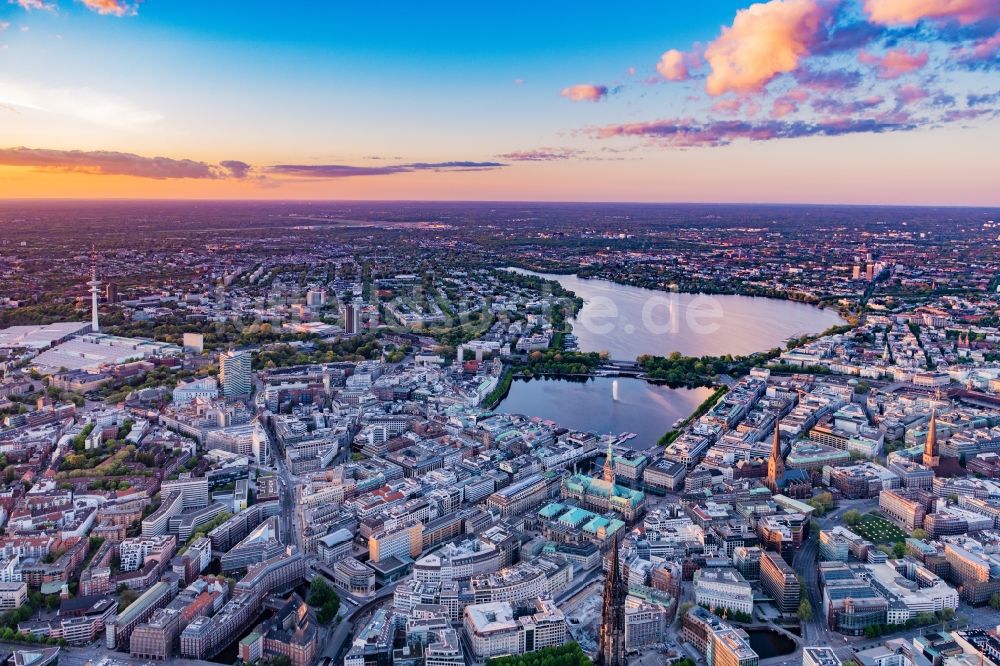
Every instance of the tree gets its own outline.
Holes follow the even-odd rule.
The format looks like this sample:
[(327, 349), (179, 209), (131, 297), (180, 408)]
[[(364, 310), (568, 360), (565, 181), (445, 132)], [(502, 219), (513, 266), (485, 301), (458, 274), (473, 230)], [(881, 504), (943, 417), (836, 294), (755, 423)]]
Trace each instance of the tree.
[(334, 589), (330, 587), (322, 577), (318, 576), (311, 582), (307, 599), (307, 603), (311, 606), (319, 609), (317, 613), (317, 620), (322, 624), (328, 624), (338, 615), (340, 604), (340, 600), (339, 596)]
[[(944, 608), (935, 614), (942, 620), (949, 621), (955, 618), (956, 613), (954, 608)], [(992, 606), (992, 596), (990, 602)]]
[(897, 559), (900, 558), (904, 558), (906, 550), (904, 542), (896, 542), (893, 547), (893, 553)]
[(928, 538), (928, 533), (924, 530), (920, 528), (915, 528), (911, 533), (911, 537), (918, 540), (924, 540)]
[(995, 609), (1000, 610), (1000, 593), (994, 593), (989, 600), (989, 604), (991, 608)]
[(800, 603), (797, 613), (798, 618), (803, 622), (807, 622), (812, 620), (814, 616), (813, 610), (808, 598), (803, 598)]
[(843, 514), (842, 518), (845, 523), (850, 526), (854, 526), (861, 522), (861, 515), (859, 511), (852, 509)]

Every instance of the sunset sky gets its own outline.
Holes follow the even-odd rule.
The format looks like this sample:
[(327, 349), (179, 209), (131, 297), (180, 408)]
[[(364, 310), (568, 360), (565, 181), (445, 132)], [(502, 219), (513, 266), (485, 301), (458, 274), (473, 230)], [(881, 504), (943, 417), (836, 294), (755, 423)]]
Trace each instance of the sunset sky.
[(725, 0), (701, 2), (377, 2), (277, 3), (164, 0), (0, 0), (0, 197), (59, 197), (778, 202), (1000, 205), (1000, 0), (777, 0), (755, 4)]

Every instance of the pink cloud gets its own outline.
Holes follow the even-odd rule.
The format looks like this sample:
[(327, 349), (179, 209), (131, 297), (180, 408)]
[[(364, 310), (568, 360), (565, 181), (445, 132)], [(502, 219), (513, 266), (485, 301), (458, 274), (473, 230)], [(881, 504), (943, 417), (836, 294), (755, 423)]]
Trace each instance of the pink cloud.
[(111, 15), (120, 17), (128, 15), (134, 15), (137, 11), (136, 3), (134, 4), (120, 0), (80, 0), (86, 7), (99, 14), (104, 15)]
[(524, 79), (520, 78), (516, 78), (518, 79), (514, 79), (514, 84), (519, 86), (524, 84)]
[(587, 101), (592, 102), (599, 102), (608, 96), (608, 86), (591, 84), (578, 84), (563, 89), (559, 94), (575, 102)]
[(777, 119), (798, 111), (798, 105), (803, 102), (807, 101), (809, 97), (809, 93), (802, 89), (796, 88), (780, 96), (774, 100), (770, 114), (772, 118)]
[(727, 114), (734, 114), (738, 113), (742, 105), (743, 101), (741, 98), (727, 98), (716, 101), (711, 107), (713, 112)]
[(919, 86), (912, 84), (908, 84), (894, 88), (894, 92), (897, 100), (901, 105), (906, 105), (923, 100), (930, 96), (930, 92)]
[(779, 98), (774, 101), (770, 115), (774, 119), (782, 118), (797, 111), (798, 107), (793, 102)]
[(982, 39), (971, 46), (967, 48), (957, 48), (952, 50), (953, 54), (961, 62), (974, 65), (981, 63), (987, 62), (1000, 57), (1000, 32), (990, 37)]
[(863, 51), (859, 53), (858, 58), (859, 62), (877, 67), (879, 79), (894, 79), (923, 68), (928, 63), (928, 55), (927, 51), (915, 54), (914, 55), (903, 49), (889, 50), (884, 56), (880, 57)]
[(16, 4), (26, 11), (30, 11), (35, 9), (48, 10), (53, 10), (55, 6), (42, 0), (9, 0), (12, 4)]
[(688, 80), (690, 76), (688, 65), (688, 60), (686, 54), (676, 49), (671, 49), (662, 54), (660, 61), (656, 65), (657, 71), (666, 79), (672, 81), (681, 81)]
[(995, 0), (865, 0), (864, 9), (872, 22), (888, 25), (911, 24), (923, 19), (942, 21), (956, 20), (960, 23), (967, 24), (990, 18), (1000, 18), (1000, 3)]
[(772, 0), (768, 2), (755, 4), (738, 12), (731, 27), (724, 27), (720, 36), (708, 45), (704, 56), (711, 69), (705, 88), (710, 95), (719, 95), (729, 92), (758, 92), (777, 75), (795, 70), (801, 61), (824, 36), (823, 26), (830, 13), (830, 5), (822, 0)]
[(628, 76), (635, 76), (636, 72), (636, 68), (633, 66), (631, 66), (627, 68), (626, 73)]

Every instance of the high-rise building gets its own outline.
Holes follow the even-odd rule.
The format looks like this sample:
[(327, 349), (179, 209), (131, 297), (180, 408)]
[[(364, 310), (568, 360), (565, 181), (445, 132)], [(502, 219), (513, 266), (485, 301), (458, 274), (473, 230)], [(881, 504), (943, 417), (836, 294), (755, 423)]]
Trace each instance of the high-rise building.
[(118, 302), (118, 289), (115, 283), (110, 282), (105, 285), (105, 299), (106, 303), (110, 304), (114, 304)]
[(222, 353), (220, 359), (220, 376), (223, 389), (223, 395), (227, 398), (234, 398), (250, 396), (251, 390), (251, 356), (249, 351), (228, 351)]
[(312, 308), (317, 308), (327, 304), (327, 293), (325, 289), (316, 288), (318, 289), (311, 289), (306, 292), (306, 305)]
[(345, 322), (344, 326), (346, 334), (356, 334), (360, 332), (361, 326), (361, 315), (359, 303), (355, 302), (351, 302), (346, 304), (344, 308)]
[(775, 602), (784, 614), (792, 614), (797, 611), (800, 601), (801, 593), (799, 581), (793, 569), (779, 554), (772, 552), (764, 552), (761, 557), (760, 564), (761, 583), (763, 587)]
[(183, 347), (185, 352), (202, 353), (204, 350), (204, 338), (203, 334), (195, 333), (184, 333), (183, 338)]
[(617, 539), (612, 542), (610, 567), (606, 576), (603, 596), (602, 619), (599, 636), (599, 649), (595, 662), (600, 666), (626, 666), (625, 645), (625, 630), (626, 626), (625, 609), (625, 601), (628, 594), (627, 582), (622, 578), (619, 557), (619, 545)]

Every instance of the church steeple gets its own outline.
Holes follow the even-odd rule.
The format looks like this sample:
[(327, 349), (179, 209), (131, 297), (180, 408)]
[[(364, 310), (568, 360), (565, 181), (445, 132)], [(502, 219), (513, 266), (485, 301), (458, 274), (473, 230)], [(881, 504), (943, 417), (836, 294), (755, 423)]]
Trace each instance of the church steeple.
[(619, 540), (616, 535), (613, 539), (610, 556), (610, 567), (605, 580), (602, 608), (602, 621), (599, 631), (599, 649), (594, 663), (600, 666), (626, 666), (625, 647), (625, 601), (628, 594), (627, 583), (621, 575), (619, 557)]
[(932, 408), (926, 436), (922, 461), (925, 466), (932, 467), (937, 467), (940, 461), (937, 446), (937, 436), (936, 409)]
[(784, 473), (784, 464), (782, 456), (779, 424), (776, 419), (773, 441), (770, 456), (768, 462), (768, 471), (767, 484), (773, 492), (777, 492)]

